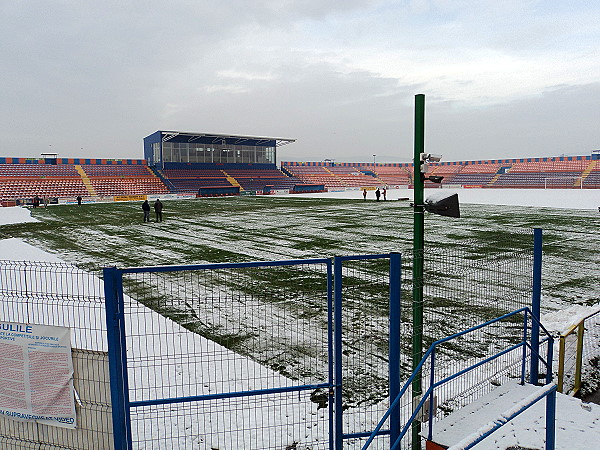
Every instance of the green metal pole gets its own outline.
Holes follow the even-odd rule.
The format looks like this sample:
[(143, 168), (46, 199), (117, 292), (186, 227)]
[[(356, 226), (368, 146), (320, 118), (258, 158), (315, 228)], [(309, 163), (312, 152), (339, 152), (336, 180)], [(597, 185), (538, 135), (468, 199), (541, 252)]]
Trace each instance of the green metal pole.
[[(415, 96), (415, 121), (414, 144), (414, 175), (413, 179), (414, 191), (414, 231), (413, 254), (413, 296), (412, 311), (413, 315), (412, 366), (414, 372), (422, 357), (423, 349), (423, 263), (424, 241), (424, 188), (424, 181), (421, 171), (421, 153), (424, 153), (424, 130), (425, 108), (425, 97), (422, 93)], [(421, 421), (414, 421), (412, 427), (412, 450), (421, 449), (421, 440), (420, 435)], [(419, 399), (422, 393), (421, 373), (415, 377), (412, 386), (412, 393), (413, 399)], [(414, 405), (420, 400), (413, 401)]]

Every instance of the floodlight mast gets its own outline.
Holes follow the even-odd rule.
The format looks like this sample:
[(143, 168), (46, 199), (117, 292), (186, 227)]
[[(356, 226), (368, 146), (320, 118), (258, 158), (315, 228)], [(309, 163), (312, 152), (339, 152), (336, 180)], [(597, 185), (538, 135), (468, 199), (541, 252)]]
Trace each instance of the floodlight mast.
[[(414, 171), (413, 182), (414, 204), (413, 271), (412, 285), (413, 289), (412, 314), (413, 318), (412, 357), (412, 367), (414, 372), (422, 358), (423, 336), (423, 268), (424, 238), (424, 177), (422, 173), (422, 165), (425, 161), (421, 158), (424, 153), (424, 130), (425, 94), (416, 94), (415, 99), (414, 152)], [(420, 436), (421, 424), (420, 420), (415, 420), (412, 425), (412, 450), (421, 449), (421, 440)], [(422, 393), (421, 373), (417, 373), (412, 384), (412, 392), (413, 402), (421, 397)]]

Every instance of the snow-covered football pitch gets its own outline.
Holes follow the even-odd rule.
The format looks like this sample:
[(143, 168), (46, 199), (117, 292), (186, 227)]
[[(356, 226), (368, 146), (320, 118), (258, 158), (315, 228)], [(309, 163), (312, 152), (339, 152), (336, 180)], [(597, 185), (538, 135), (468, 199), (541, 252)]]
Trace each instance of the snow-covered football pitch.
[[(106, 266), (120, 267), (294, 259), (401, 252), (409, 262), (412, 243), (412, 209), (403, 196), (391, 190), (387, 202), (363, 201), (356, 192), (325, 196), (306, 196), (232, 197), (170, 201), (165, 203), (165, 217), (162, 223), (143, 224), (139, 203), (117, 203), (55, 206), (31, 211), (36, 222), (7, 225), (0, 228), (3, 237), (16, 237), (93, 273)], [(544, 229), (543, 289), (542, 308), (544, 314), (598, 306), (600, 299), (600, 275), (598, 270), (600, 241), (597, 231), (600, 220), (600, 213), (591, 209), (564, 208), (569, 200), (559, 201), (560, 194), (556, 192), (554, 201), (562, 207), (534, 206), (497, 205), (468, 203), (462, 205), (462, 219), (452, 219), (429, 215), (426, 219), (426, 246), (432, 260), (450, 249), (456, 250), (452, 255), (464, 260), (488, 262), (509, 252), (530, 251), (532, 246), (531, 228)], [(474, 325), (472, 316), (468, 321), (455, 320), (453, 327)], [(498, 199), (508, 204), (509, 194), (498, 189)], [(437, 329), (438, 337), (443, 337), (456, 329)], [(562, 313), (562, 322), (567, 323), (569, 318)], [(409, 270), (402, 278), (411, 276)]]

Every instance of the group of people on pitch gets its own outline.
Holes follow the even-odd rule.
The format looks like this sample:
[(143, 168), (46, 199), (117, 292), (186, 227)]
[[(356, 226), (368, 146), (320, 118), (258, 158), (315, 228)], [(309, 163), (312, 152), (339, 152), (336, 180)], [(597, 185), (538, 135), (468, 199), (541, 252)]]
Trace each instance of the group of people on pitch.
[[(156, 222), (162, 222), (162, 214), (163, 206), (162, 202), (157, 198), (153, 206), (155, 211), (156, 217)], [(142, 209), (144, 214), (144, 222), (150, 222), (150, 210), (151, 208), (148, 200), (145, 200), (142, 205)]]
[[(378, 187), (375, 192), (376, 200), (379, 201), (380, 201), (381, 194), (382, 196), (383, 194), (383, 199), (384, 201), (387, 200), (387, 189), (384, 187), (382, 192)], [(367, 194), (367, 189), (363, 189), (363, 197), (366, 202)]]

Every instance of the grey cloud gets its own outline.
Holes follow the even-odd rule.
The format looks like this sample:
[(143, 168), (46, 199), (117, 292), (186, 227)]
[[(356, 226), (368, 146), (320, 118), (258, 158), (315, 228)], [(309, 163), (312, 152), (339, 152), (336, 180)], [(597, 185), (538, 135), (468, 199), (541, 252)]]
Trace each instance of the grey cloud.
[(253, 83), (251, 91), (244, 95), (223, 96), (216, 94), (202, 97), (196, 110), (186, 111), (179, 117), (173, 117), (173, 123), (187, 122), (192, 126), (190, 118), (201, 119), (197, 122), (224, 132), (232, 130), (245, 134), (273, 135), (298, 139), (297, 143), (283, 148), (278, 155), (283, 160), (318, 160), (333, 158), (339, 161), (358, 161), (371, 158), (373, 153), (398, 158), (410, 157), (410, 148), (401, 145), (402, 141), (410, 140), (411, 129), (411, 112), (409, 106), (414, 86), (400, 86), (396, 80), (377, 77), (365, 72), (344, 74), (337, 72), (334, 66), (325, 63), (306, 66), (277, 77), (276, 81), (261, 81)]
[(597, 126), (597, 109), (600, 102), (600, 83), (578, 86), (558, 86), (541, 94), (514, 100), (508, 103), (480, 108), (435, 101), (428, 107), (427, 134), (428, 151), (445, 154), (445, 160), (514, 158), (582, 154), (589, 154), (592, 150), (600, 148), (600, 132)]
[[(290, 37), (290, 49), (280, 42), (299, 21), (323, 21), (384, 3), (393, 10), (394, 2), (341, 1), (337, 2), (208, 1), (142, 2), (48, 2), (32, 0), (25, 2), (3, 2), (0, 8), (3, 17), (1, 58), (6, 62), (0, 74), (0, 109), (1, 153), (6, 156), (35, 156), (51, 145), (65, 156), (116, 157), (141, 158), (141, 138), (158, 129), (176, 129), (298, 138), (298, 143), (282, 148), (281, 159), (312, 160), (331, 158), (342, 161), (370, 160), (375, 153), (378, 161), (408, 160), (412, 157), (413, 99), (423, 86), (402, 84), (397, 80), (366, 72), (348, 71), (334, 49), (301, 50), (299, 34)], [(536, 97), (483, 107), (454, 104), (432, 97), (427, 98), (427, 144), (431, 152), (443, 153), (448, 160), (509, 157), (525, 155), (540, 156), (598, 148), (597, 124), (592, 122), (600, 96), (598, 84), (557, 87)], [(386, 27), (398, 26), (394, 15), (387, 16), (380, 39), (403, 39), (401, 34), (386, 34)], [(342, 21), (336, 25), (349, 40), (353, 32)], [(371, 31), (369, 17), (356, 28)], [(459, 12), (452, 10), (447, 13), (458, 17)]]

